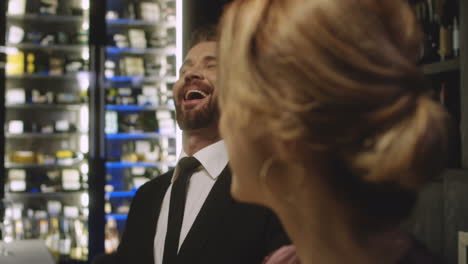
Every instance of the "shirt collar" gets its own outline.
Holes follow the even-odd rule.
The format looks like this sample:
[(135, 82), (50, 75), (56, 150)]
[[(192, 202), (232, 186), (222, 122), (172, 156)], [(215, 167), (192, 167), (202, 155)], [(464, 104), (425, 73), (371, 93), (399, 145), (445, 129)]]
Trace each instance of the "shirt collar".
[[(208, 174), (213, 180), (216, 180), (228, 163), (228, 157), (225, 145), (223, 140), (219, 141), (206, 147), (197, 152), (193, 155), (201, 164)], [(189, 156), (182, 150), (180, 155), (178, 161), (183, 158)], [(178, 168), (176, 168), (172, 182), (174, 182), (178, 174)]]

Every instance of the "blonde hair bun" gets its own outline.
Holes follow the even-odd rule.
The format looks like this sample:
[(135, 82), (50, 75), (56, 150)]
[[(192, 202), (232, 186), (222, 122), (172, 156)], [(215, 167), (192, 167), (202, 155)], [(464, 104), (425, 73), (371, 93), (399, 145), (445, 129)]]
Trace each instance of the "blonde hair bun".
[(373, 140), (366, 142), (364, 148), (353, 155), (349, 155), (348, 165), (352, 171), (359, 171), (363, 180), (373, 183), (395, 183), (403, 188), (412, 190), (417, 189), (424, 183), (440, 174), (444, 168), (447, 161), (448, 145), (448, 139), (449, 119), (448, 115), (441, 105), (437, 103), (427, 96), (418, 96), (415, 100), (415, 109), (390, 128), (384, 132), (374, 137)]

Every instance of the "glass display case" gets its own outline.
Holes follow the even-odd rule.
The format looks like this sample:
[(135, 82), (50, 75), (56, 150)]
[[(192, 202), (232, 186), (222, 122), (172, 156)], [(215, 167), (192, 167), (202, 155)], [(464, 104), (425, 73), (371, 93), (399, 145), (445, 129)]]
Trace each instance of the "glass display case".
[(141, 185), (173, 167), (176, 161), (176, 134), (175, 110), (172, 94), (172, 86), (176, 79), (177, 70), (176, 19), (176, 0), (147, 1), (107, 0), (106, 15), (106, 42), (104, 67), (105, 111), (106, 184), (105, 185), (106, 241), (105, 245), (107, 254), (115, 250), (122, 231), (132, 198)]
[(4, 134), (5, 144), (3, 145), (4, 163), (5, 198), (10, 206), (5, 211), (3, 240), (7, 241), (27, 239), (43, 239), (57, 261), (63, 263), (86, 261), (88, 257), (88, 226), (89, 204), (88, 183), (89, 123), (89, 95), (90, 81), (89, 64), (90, 54), (88, 45), (89, 31), (89, 0), (72, 0), (68, 1), (50, 0), (33, 1), (19, 0), (8, 0), (6, 12), (5, 44), (6, 60), (4, 90), (4, 102), (5, 111)]
[(176, 125), (172, 90), (181, 62), (182, 38), (181, 0), (112, 0), (100, 1), (80, 0), (8, 0), (1, 3), (1, 16), (5, 22), (0, 30), (0, 91), (5, 95), (0, 97), (0, 107), (4, 110), (0, 120), (3, 124), (2, 164), (0, 182), (7, 206), (3, 223), (5, 228), (1, 238), (5, 241), (42, 238), (58, 263), (75, 263), (86, 262), (101, 253), (114, 251), (118, 244), (132, 198), (141, 185), (174, 167), (180, 147), (181, 134)]

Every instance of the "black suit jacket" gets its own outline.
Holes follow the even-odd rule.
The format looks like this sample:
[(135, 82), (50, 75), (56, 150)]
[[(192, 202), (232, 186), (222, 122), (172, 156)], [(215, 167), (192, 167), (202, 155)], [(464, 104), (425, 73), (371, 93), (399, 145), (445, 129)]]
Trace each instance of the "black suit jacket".
[[(277, 218), (269, 209), (259, 206), (242, 203), (233, 200), (230, 194), (231, 174), (227, 166), (219, 177), (208, 196), (180, 249), (177, 259), (177, 264), (260, 264), (265, 257), (277, 248), (289, 243), (288, 239)], [(121, 242), (112, 262), (117, 263), (154, 263), (154, 241), (157, 221), (164, 196), (170, 184), (173, 171), (170, 171), (141, 186), (132, 203)]]

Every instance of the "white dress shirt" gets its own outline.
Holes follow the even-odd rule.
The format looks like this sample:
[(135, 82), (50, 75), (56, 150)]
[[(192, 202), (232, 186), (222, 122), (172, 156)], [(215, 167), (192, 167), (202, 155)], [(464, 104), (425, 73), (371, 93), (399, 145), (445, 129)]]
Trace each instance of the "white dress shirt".
[[(193, 155), (202, 165), (193, 173), (189, 181), (184, 214), (179, 241), (179, 250), (207, 197), (220, 174), (228, 163), (228, 157), (225, 146), (224, 141), (222, 140), (202, 149)], [(178, 169), (176, 168), (173, 175), (170, 186), (164, 196), (158, 220), (154, 242), (154, 256), (155, 264), (162, 264), (165, 240), (167, 229), (171, 191), (173, 183), (178, 175)], [(178, 160), (187, 156), (183, 151)]]

